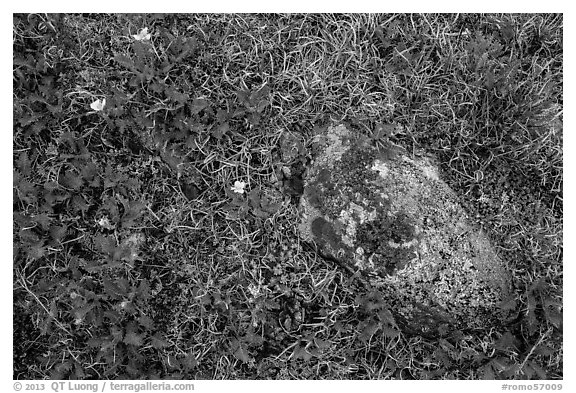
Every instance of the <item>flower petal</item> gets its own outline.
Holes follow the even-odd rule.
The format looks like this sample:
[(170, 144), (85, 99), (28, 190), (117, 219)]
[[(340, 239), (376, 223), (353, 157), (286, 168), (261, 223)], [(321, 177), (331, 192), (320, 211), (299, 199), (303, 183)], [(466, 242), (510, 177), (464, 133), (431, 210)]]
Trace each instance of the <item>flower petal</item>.
[(146, 27), (142, 29), (141, 29), (139, 33), (135, 35), (131, 35), (134, 39), (139, 41), (144, 40), (150, 40), (152, 34), (148, 33), (148, 28)]
[(90, 106), (94, 111), (100, 111), (104, 108), (106, 101), (105, 97), (102, 101), (99, 99), (91, 103)]
[(236, 181), (235, 180), (234, 185), (231, 189), (233, 192), (240, 193), (240, 194), (244, 193), (244, 189), (246, 185), (246, 183), (242, 181)]

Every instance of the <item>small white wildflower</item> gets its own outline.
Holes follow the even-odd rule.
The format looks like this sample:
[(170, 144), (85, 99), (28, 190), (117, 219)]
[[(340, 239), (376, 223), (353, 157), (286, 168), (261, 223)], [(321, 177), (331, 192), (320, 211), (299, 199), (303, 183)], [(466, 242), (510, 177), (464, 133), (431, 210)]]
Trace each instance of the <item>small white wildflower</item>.
[(95, 111), (102, 111), (104, 108), (106, 104), (106, 100), (105, 98), (102, 100), (99, 99), (90, 104), (90, 107)]
[(137, 34), (136, 35), (132, 35), (133, 38), (138, 41), (146, 40), (150, 40), (152, 34), (148, 33), (148, 29), (149, 28), (145, 27)]
[(102, 217), (101, 219), (97, 221), (98, 224), (105, 229), (106, 229), (110, 230), (116, 228), (112, 224), (107, 217)]
[(245, 191), (246, 183), (242, 181), (235, 181), (234, 185), (231, 189), (233, 192), (243, 194)]
[(249, 284), (248, 289), (252, 296), (257, 297), (259, 294), (259, 288), (253, 284)]

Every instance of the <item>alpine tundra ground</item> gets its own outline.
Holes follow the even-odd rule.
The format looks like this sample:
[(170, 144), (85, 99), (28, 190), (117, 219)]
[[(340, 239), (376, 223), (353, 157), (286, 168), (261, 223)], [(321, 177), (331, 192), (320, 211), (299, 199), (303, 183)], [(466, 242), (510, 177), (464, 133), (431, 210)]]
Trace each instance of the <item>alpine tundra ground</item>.
[[(14, 379), (105, 379), (312, 379), (562, 379), (563, 196), (562, 192), (563, 20), (561, 15), (254, 14), (152, 15), (88, 14), (78, 15), (14, 14), (13, 19), (13, 266)], [(461, 330), (436, 340), (402, 332), (386, 315), (381, 293), (360, 286), (353, 274), (318, 256), (297, 237), (299, 178), (282, 178), (283, 164), (301, 174), (309, 161), (307, 146), (313, 128), (333, 120), (354, 124), (371, 138), (390, 141), (410, 151), (424, 151), (440, 160), (443, 179), (455, 190), (470, 216), (482, 226), (513, 273), (513, 295), (500, 304), (501, 323), (483, 331)], [(288, 153), (281, 141), (288, 132), (299, 140)]]

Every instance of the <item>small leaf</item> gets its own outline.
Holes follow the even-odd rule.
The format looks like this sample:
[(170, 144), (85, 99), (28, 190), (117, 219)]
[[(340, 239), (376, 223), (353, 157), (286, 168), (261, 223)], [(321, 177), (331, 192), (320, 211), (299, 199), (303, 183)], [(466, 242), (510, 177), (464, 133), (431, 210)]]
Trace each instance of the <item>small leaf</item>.
[(143, 344), (143, 336), (142, 334), (138, 334), (134, 332), (127, 332), (125, 336), (123, 341), (127, 344), (132, 345), (139, 347)]
[(362, 330), (361, 333), (358, 338), (362, 341), (367, 343), (376, 332), (379, 328), (379, 324), (374, 321), (371, 321), (373, 322), (369, 322)]
[(102, 281), (104, 289), (107, 294), (113, 298), (118, 298), (126, 293), (112, 280), (104, 276)]
[(150, 297), (150, 290), (151, 292), (150, 286), (147, 280), (143, 279), (140, 283), (136, 292), (139, 298), (145, 301)]
[(68, 172), (59, 177), (59, 182), (63, 187), (74, 190), (79, 190), (83, 184), (82, 177), (76, 174), (69, 172)]
[(124, 55), (118, 54), (114, 56), (114, 60), (118, 63), (126, 68), (133, 70), (135, 67), (133, 60), (126, 56)]
[(495, 375), (490, 364), (489, 364), (482, 366), (480, 370), (481, 370), (481, 376), (483, 380), (493, 380), (495, 379)]
[(388, 325), (393, 327), (396, 326), (396, 322), (394, 317), (391, 311), (387, 308), (383, 308), (382, 310), (378, 311), (378, 315), (381, 321)]
[(501, 336), (495, 344), (495, 348), (506, 351), (510, 349), (517, 349), (518, 344), (518, 340), (512, 333), (507, 331)]
[(193, 115), (197, 114), (207, 107), (208, 107), (209, 104), (207, 100), (201, 98), (197, 98), (192, 101), (192, 103), (188, 106), (190, 106), (190, 110)]
[(180, 104), (183, 104), (189, 100), (189, 95), (184, 93), (180, 93), (180, 92), (173, 88), (170, 87), (165, 89), (165, 93), (167, 97), (174, 101), (175, 101)]
[(42, 229), (47, 230), (50, 228), (50, 224), (52, 220), (46, 213), (41, 213), (43, 214), (38, 214), (33, 217), (32, 217), (31, 221), (36, 223), (39, 224)]
[(251, 360), (249, 354), (243, 344), (238, 341), (237, 339), (232, 339), (231, 342), (234, 357), (235, 357), (239, 360), (245, 363), (247, 363)]
[(32, 260), (36, 260), (41, 258), (45, 255), (47, 250), (46, 249), (43, 245), (44, 245), (44, 240), (41, 240), (37, 242), (32, 244), (28, 246), (27, 254)]
[(183, 360), (182, 363), (184, 365), (185, 369), (189, 371), (193, 369), (198, 365), (196, 357), (193, 353), (188, 353)]
[(157, 332), (151, 338), (151, 344), (155, 349), (159, 349), (167, 347), (171, 345), (163, 336), (162, 334)]
[(535, 350), (534, 353), (538, 355), (549, 356), (553, 355), (554, 354), (554, 350), (550, 347), (544, 344), (540, 344)]
[(398, 337), (400, 334), (401, 333), (397, 330), (393, 328), (387, 326), (383, 326), (381, 329), (385, 337), (392, 339)]
[(250, 101), (250, 92), (245, 90), (240, 90), (238, 91), (237, 92), (237, 97), (240, 103), (245, 105), (249, 105)]
[(544, 380), (549, 379), (547, 374), (543, 368), (534, 361), (529, 361), (528, 363), (531, 367), (536, 373), (537, 374), (539, 379)]
[(212, 132), (212, 136), (219, 140), (229, 131), (230, 127), (228, 123), (226, 122), (217, 126)]
[(294, 359), (295, 360), (302, 359), (305, 361), (309, 361), (313, 356), (313, 355), (306, 351), (305, 347), (303, 347), (299, 345), (297, 345), (292, 355)]
[(149, 317), (145, 315), (141, 315), (138, 320), (141, 326), (148, 330), (150, 330), (154, 329), (154, 321)]

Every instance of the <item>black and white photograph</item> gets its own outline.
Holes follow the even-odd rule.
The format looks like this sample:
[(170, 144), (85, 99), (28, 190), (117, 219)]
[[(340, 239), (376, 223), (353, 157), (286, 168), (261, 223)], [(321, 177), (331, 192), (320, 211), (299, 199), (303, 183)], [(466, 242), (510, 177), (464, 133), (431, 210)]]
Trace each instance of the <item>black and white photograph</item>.
[[(12, 178), (13, 182), (12, 367), (14, 390), (91, 391), (90, 381), (107, 381), (106, 390), (154, 391), (152, 381), (179, 384), (171, 390), (194, 391), (194, 381), (283, 380), (500, 381), (495, 390), (515, 390), (547, 380), (538, 391), (563, 389), (563, 13), (234, 13), (12, 13)], [(141, 385), (113, 385), (116, 380)]]

